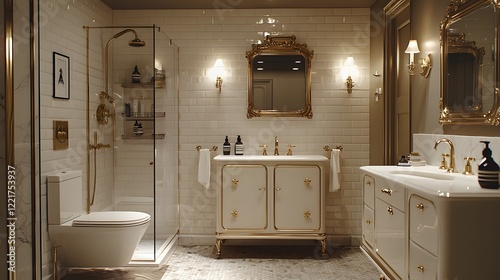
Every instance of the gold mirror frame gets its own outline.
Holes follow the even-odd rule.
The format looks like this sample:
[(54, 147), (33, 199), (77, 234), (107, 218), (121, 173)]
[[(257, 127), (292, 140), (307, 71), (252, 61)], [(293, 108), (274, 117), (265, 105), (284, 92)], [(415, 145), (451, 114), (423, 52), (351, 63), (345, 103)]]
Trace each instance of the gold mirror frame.
[[(314, 52), (307, 49), (307, 44), (302, 44), (296, 43), (296, 36), (270, 36), (268, 35), (262, 43), (252, 44), (252, 50), (246, 52), (246, 57), (248, 61), (248, 97), (247, 118), (266, 116), (291, 117), (303, 117), (311, 119), (313, 115), (311, 103), (311, 62)], [(254, 107), (254, 94), (253, 90), (254, 84), (252, 71), (255, 57), (259, 55), (299, 55), (303, 56), (306, 64), (305, 71), (305, 108), (293, 111), (268, 110), (258, 109)]]
[[(463, 52), (470, 52), (474, 55), (481, 55), (481, 48), (477, 48), (474, 42), (467, 41), (462, 37), (455, 34), (448, 34), (450, 25), (476, 10), (483, 7), (488, 4), (493, 5), (495, 13), (498, 13), (499, 5), (492, 0), (451, 0), (446, 11), (446, 15), (440, 26), (441, 38), (441, 86), (440, 111), (439, 124), (460, 124), (483, 125), (496, 125), (500, 124), (500, 91), (498, 87), (495, 87), (494, 98), (492, 108), (486, 112), (480, 112), (482, 105), (482, 100), (479, 100), (478, 104), (474, 104), (473, 109), (469, 112), (455, 112), (447, 107), (448, 94), (448, 81), (447, 77), (448, 69), (448, 55), (450, 49), (454, 52), (459, 52), (458, 48)], [(496, 47), (495, 56), (495, 73), (494, 77), (496, 86), (500, 81), (499, 75), (500, 69), (498, 56), (499, 36), (500, 29), (496, 28), (495, 35), (495, 43)], [(495, 15), (496, 26), (500, 26), (499, 16)], [(474, 98), (481, 98), (480, 93), (474, 93)], [(475, 78), (481, 83), (481, 76)]]

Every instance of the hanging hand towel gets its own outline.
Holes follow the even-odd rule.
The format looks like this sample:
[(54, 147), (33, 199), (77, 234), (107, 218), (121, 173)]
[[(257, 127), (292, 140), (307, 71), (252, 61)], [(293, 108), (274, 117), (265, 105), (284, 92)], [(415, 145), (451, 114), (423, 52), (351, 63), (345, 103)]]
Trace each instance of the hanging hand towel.
[(330, 178), (329, 191), (332, 192), (338, 191), (340, 188), (340, 178), (339, 178), (341, 170), (340, 165), (340, 149), (333, 149), (332, 148), (330, 160), (331, 158), (330, 167)]
[(202, 185), (207, 189), (209, 189), (210, 185), (210, 150), (208, 149), (200, 149), (199, 154), (198, 178), (198, 182)]

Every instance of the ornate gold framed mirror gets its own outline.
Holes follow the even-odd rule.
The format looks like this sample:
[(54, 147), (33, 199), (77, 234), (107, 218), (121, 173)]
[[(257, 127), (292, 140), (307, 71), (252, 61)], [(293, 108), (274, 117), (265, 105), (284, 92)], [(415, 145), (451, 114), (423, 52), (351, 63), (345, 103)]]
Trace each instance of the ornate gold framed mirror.
[(492, 0), (450, 0), (445, 17), (441, 24), (441, 85), (440, 114), (439, 123), (444, 124), (471, 124), (498, 125), (500, 121), (500, 111), (499, 107), (500, 93), (497, 85), (500, 80), (499, 76), (498, 41), (498, 27), (500, 23), (498, 15), (498, 4)]
[(247, 118), (266, 116), (299, 117), (312, 118), (313, 115), (311, 103), (311, 61), (313, 57), (313, 51), (308, 49), (306, 44), (297, 44), (295, 36), (266, 36), (266, 38), (262, 43), (252, 44), (252, 50), (246, 52), (246, 57), (248, 61), (248, 97)]

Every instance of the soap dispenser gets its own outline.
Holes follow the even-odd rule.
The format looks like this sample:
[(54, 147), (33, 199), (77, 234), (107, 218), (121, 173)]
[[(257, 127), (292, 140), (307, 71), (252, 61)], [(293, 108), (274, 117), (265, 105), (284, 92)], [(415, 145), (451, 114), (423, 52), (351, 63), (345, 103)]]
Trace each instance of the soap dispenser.
[(499, 174), (500, 168), (498, 164), (493, 160), (492, 156), (492, 152), (489, 146), (490, 141), (479, 141), (485, 144), (485, 147), (482, 153), (483, 157), (479, 163), (478, 170), (478, 182), (482, 188), (493, 189), (499, 189)]
[(225, 142), (223, 144), (223, 155), (230, 155), (231, 148), (231, 144), (229, 143), (228, 136), (225, 136)]
[(244, 148), (243, 144), (241, 140), (241, 136), (239, 134), (237, 137), (237, 140), (235, 144), (235, 150), (234, 154), (237, 155), (243, 155), (244, 153)]
[(132, 83), (140, 83), (141, 75), (139, 71), (138, 72), (138, 67), (139, 66), (135, 65), (134, 70), (132, 74)]

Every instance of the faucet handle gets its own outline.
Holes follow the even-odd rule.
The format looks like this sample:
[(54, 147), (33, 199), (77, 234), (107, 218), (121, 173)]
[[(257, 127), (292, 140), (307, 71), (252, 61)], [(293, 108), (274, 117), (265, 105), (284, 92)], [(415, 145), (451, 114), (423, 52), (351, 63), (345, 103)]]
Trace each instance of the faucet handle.
[(442, 159), (441, 164), (439, 168), (439, 169), (443, 169), (448, 170), (447, 162), (446, 161), (446, 157), (448, 157), (451, 155), (443, 153), (442, 155)]
[(260, 145), (258, 146), (263, 148), (263, 152), (262, 155), (267, 155), (267, 151), (266, 148), (267, 150), (267, 145), (263, 144), (265, 145)]
[(463, 172), (462, 173), (462, 174), (467, 175), (474, 175), (473, 170), (472, 172), (472, 167), (470, 163), (471, 159), (473, 161), (475, 161), (475, 158), (473, 157), (466, 157), (463, 159), (467, 161)]
[(292, 154), (293, 156), (292, 148), (296, 147), (296, 145), (293, 145), (289, 144), (287, 145), (288, 149), (287, 155), (291, 156)]

